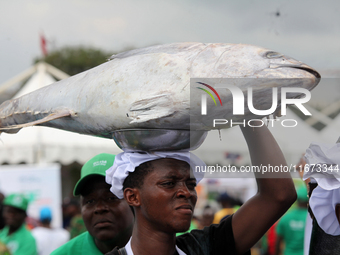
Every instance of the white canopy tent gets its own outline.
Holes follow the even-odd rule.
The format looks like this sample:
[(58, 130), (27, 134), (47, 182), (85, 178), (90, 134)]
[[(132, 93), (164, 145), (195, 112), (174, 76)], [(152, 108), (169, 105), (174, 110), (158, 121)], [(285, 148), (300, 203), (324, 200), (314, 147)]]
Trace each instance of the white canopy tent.
[[(2, 133), (0, 137), (0, 165), (4, 163), (12, 164), (25, 163), (44, 163), (59, 162), (64, 165), (67, 165), (76, 162), (83, 164), (89, 159), (95, 155), (103, 152), (116, 154), (121, 152), (113, 140), (84, 135), (47, 127), (30, 127), (21, 129), (17, 134), (8, 134)], [(15, 81), (27, 79), (27, 74), (33, 74), (19, 92), (14, 97), (18, 97), (57, 81), (51, 75), (59, 79), (67, 78), (68, 75), (48, 64), (41, 62), (19, 75), (21, 77), (13, 77)]]

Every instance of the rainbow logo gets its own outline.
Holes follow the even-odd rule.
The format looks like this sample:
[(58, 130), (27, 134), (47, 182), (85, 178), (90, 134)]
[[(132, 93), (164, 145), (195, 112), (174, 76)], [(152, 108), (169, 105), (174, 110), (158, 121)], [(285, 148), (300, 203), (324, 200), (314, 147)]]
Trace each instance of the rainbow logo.
[[(211, 86), (207, 84), (201, 82), (197, 82), (197, 83), (205, 86), (211, 90), (217, 97), (218, 98), (221, 105), (222, 106), (223, 106), (222, 103), (221, 99), (219, 95), (215, 89)], [(213, 100), (216, 106), (217, 106), (216, 100), (215, 99), (212, 93), (206, 89), (198, 87), (197, 88), (202, 90), (206, 92)]]

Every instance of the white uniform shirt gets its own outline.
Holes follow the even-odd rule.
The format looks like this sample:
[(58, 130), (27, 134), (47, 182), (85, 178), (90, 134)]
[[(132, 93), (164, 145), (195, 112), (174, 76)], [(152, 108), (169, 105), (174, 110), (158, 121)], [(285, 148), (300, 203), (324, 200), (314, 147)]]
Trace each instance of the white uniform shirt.
[[(134, 255), (131, 247), (131, 237), (128, 243), (127, 243), (125, 247), (127, 254), (128, 255)], [(186, 255), (186, 253), (185, 253), (176, 246), (177, 247), (175, 247), (179, 255)]]
[(34, 237), (36, 240), (38, 255), (48, 255), (53, 251), (62, 245), (69, 241), (70, 235), (68, 231), (64, 229), (58, 228), (60, 229), (51, 229), (43, 227), (35, 227), (31, 232)]

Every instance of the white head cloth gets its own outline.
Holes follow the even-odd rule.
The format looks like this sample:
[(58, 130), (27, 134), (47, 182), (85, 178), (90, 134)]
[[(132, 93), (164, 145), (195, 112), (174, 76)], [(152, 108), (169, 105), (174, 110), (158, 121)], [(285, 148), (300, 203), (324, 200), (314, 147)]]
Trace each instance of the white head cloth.
[(336, 204), (340, 204), (340, 189), (328, 190), (323, 189), (318, 186), (313, 190), (312, 195), (309, 201), (310, 208), (311, 208), (314, 215), (321, 229), (327, 234), (335, 236), (340, 235), (340, 229), (338, 220), (336, 216), (335, 210)]
[(308, 172), (306, 168), (305, 170), (303, 178), (305, 180), (309, 178), (315, 179), (319, 186), (326, 190), (331, 190), (335, 189), (340, 188), (340, 143), (332, 144), (322, 144), (312, 143), (306, 151), (305, 156), (306, 161), (308, 169)]
[(163, 158), (171, 158), (176, 159), (187, 162), (191, 167), (193, 169), (193, 173), (198, 183), (203, 178), (204, 174), (202, 171), (195, 171), (196, 166), (205, 167), (206, 165), (203, 161), (193, 154), (189, 152), (134, 152), (128, 151), (116, 155), (113, 166), (106, 171), (106, 182), (112, 185), (110, 191), (114, 194), (120, 199), (124, 198), (123, 191), (123, 185), (124, 181), (130, 172), (134, 172), (135, 168), (145, 162)]
[(322, 144), (312, 143), (306, 151), (305, 157), (308, 168), (308, 172), (306, 168), (303, 177), (304, 181), (309, 178), (313, 179), (318, 183), (318, 187), (314, 189), (310, 198), (309, 204), (319, 225), (327, 234), (337, 236), (335, 235), (340, 235), (340, 227), (335, 212), (335, 208), (336, 204), (340, 204), (340, 144)]

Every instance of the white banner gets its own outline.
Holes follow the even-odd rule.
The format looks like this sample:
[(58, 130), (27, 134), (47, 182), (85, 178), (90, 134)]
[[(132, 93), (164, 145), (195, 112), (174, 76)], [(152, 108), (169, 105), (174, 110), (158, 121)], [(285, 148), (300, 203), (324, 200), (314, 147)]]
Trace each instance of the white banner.
[(61, 179), (60, 172), (61, 166), (58, 164), (48, 164), (40, 165), (0, 165), (0, 192), (4, 193), (5, 196), (11, 193), (24, 193), (30, 201), (27, 212), (28, 216), (39, 220), (39, 212), (41, 207), (48, 206), (52, 211), (52, 227), (62, 227), (61, 190)]

